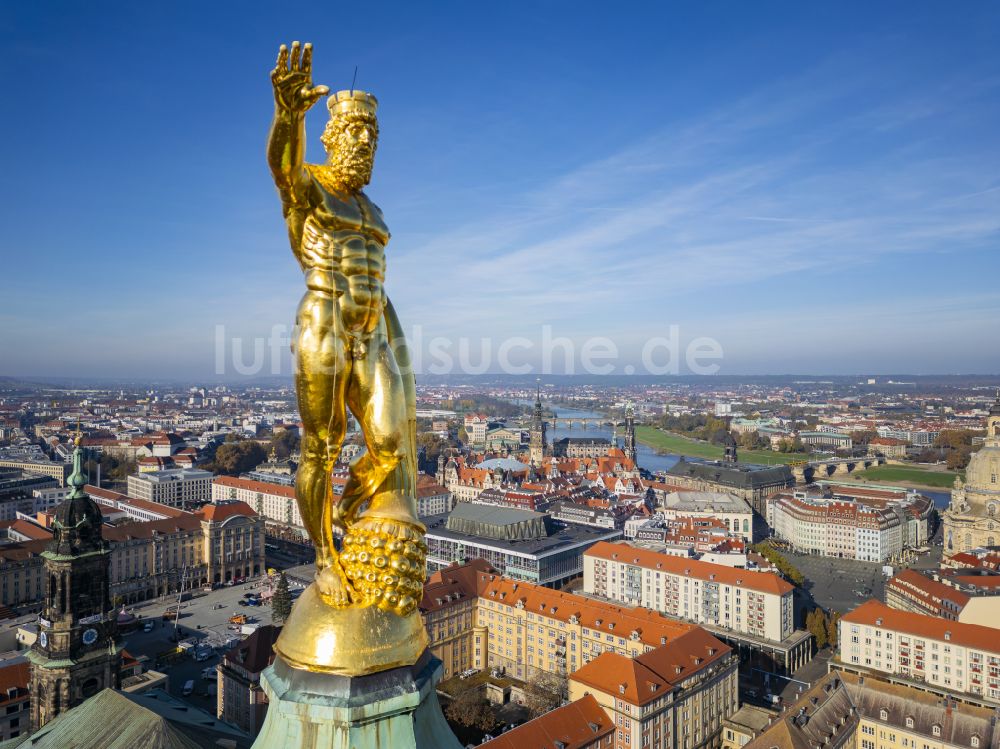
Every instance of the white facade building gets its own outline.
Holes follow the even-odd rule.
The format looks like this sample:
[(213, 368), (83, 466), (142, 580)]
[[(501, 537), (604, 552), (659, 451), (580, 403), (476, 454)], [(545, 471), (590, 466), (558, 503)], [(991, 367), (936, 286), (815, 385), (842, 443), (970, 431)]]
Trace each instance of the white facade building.
[(635, 606), (641, 606), (700, 624), (721, 627), (757, 638), (777, 642), (785, 640), (795, 631), (793, 612), (793, 586), (779, 576), (771, 573), (745, 570), (624, 545), (603, 542), (594, 545), (584, 555), (584, 592)]
[(420, 517), (445, 514), (449, 513), (454, 507), (454, 497), (451, 491), (441, 485), (432, 477), (425, 474), (418, 474), (416, 491), (417, 495), (417, 512)]
[(268, 522), (274, 523), (304, 532), (304, 527), (296, 500), (294, 487), (246, 479), (223, 476), (214, 478), (211, 489), (211, 500), (215, 503), (233, 499), (244, 501)]
[(754, 540), (754, 523), (753, 512), (748, 502), (732, 493), (696, 491), (681, 491), (667, 494), (657, 509), (657, 513), (667, 520), (679, 517), (696, 518), (715, 518), (721, 520), (733, 536), (739, 537), (751, 544)]
[(170, 506), (187, 509), (195, 505), (209, 502), (211, 498), (211, 486), (214, 476), (211, 472), (199, 469), (171, 469), (128, 476), (128, 496)]
[(966, 693), (1000, 705), (1000, 640), (997, 629), (980, 625), (963, 623), (932, 616), (894, 609), (876, 600), (871, 600), (845, 615), (839, 622), (839, 658), (845, 664), (925, 683), (942, 691)]

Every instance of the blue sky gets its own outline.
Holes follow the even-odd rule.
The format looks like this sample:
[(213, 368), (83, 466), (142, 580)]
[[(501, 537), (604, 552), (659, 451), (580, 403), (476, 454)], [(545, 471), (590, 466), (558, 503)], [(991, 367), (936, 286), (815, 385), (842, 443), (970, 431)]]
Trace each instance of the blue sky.
[[(219, 329), (227, 348), (289, 326), (302, 288), (263, 155), (272, 108), (269, 76), (279, 43), (297, 39), (314, 42), (316, 82), (346, 88), (357, 64), (359, 86), (379, 96), (381, 137), (370, 195), (383, 209), (391, 230), (387, 287), (405, 326), (425, 343), (437, 337), (493, 351), (514, 336), (536, 343), (510, 358), (536, 365), (543, 327), (581, 347), (587, 338), (607, 337), (619, 348), (614, 372), (639, 364), (644, 343), (677, 327), (682, 348), (699, 336), (719, 342), (722, 373), (945, 373), (1000, 372), (1000, 9), (989, 3), (613, 3), (94, 3), (8, 3), (0, 16), (6, 179), (0, 181), (0, 374), (164, 378), (214, 377)], [(321, 160), (322, 105), (309, 116), (309, 159)]]

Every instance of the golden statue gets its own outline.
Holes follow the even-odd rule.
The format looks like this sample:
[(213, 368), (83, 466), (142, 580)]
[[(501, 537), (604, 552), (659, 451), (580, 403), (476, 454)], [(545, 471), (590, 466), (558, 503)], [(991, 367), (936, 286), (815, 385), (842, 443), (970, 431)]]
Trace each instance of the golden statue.
[[(305, 112), (330, 91), (311, 82), (312, 45), (293, 42), (290, 51), (282, 44), (272, 76), (276, 107), (267, 149), (270, 168), (280, 194), (292, 250), (305, 275), (306, 291), (298, 307), (294, 345), (296, 389), (303, 430), (295, 493), (303, 522), (316, 547), (317, 577), (296, 604), (274, 649), (294, 668), (354, 675), (415, 663), (428, 642), (417, 607), (422, 594), (426, 565), (425, 528), (416, 513), (415, 389), (401, 326), (384, 290), (385, 248), (390, 236), (379, 208), (362, 191), (370, 179), (378, 135), (375, 96), (358, 90), (340, 91), (328, 98), (330, 117), (321, 139), (327, 153), (326, 164), (304, 164)], [(348, 408), (362, 428), (366, 449), (351, 462), (348, 482), (341, 497), (334, 496), (331, 477), (346, 432)], [(344, 531), (340, 550), (335, 543), (335, 527)]]

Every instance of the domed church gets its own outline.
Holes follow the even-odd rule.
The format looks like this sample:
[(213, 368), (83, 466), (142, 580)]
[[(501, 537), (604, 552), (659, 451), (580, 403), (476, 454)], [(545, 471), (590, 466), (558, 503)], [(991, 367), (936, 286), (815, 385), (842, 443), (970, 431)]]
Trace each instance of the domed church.
[(956, 478), (950, 504), (943, 517), (944, 551), (946, 557), (981, 547), (1000, 545), (1000, 392), (997, 399), (991, 407), (987, 421), (987, 431), (983, 447), (972, 456), (966, 472), (966, 483)]

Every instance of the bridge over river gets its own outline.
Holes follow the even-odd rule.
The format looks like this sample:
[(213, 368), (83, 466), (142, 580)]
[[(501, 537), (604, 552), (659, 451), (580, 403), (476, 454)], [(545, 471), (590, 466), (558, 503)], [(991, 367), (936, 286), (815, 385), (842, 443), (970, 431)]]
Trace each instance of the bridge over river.
[(846, 476), (885, 463), (885, 458), (880, 456), (865, 456), (853, 458), (833, 458), (789, 464), (789, 466), (798, 483), (809, 483), (820, 480)]

